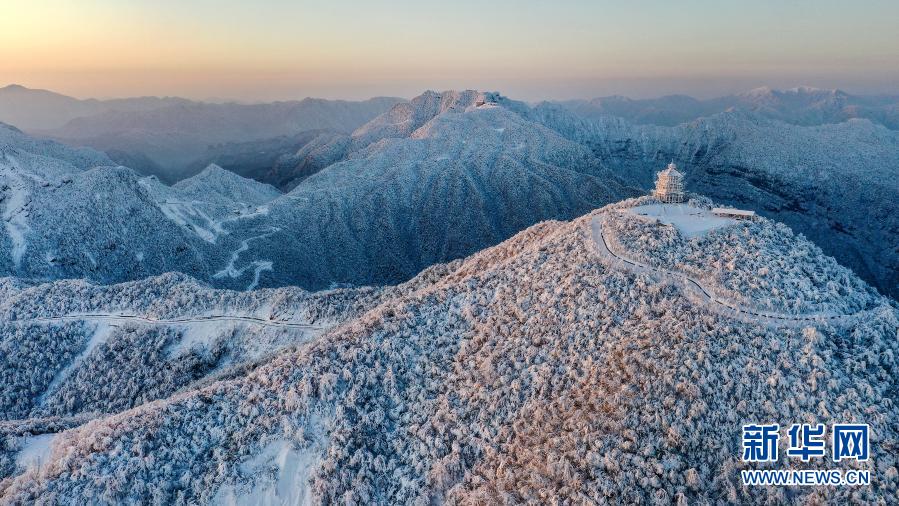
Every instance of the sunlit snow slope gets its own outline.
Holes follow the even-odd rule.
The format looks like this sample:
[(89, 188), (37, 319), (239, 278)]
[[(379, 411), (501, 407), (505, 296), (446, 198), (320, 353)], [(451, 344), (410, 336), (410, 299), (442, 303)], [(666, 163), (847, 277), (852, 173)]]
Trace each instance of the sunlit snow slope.
[[(625, 267), (598, 250), (592, 225), (598, 220), (619, 234), (618, 249), (637, 259), (660, 254), (668, 269), (693, 269), (692, 243), (667, 225), (628, 225), (627, 208), (645, 201), (630, 201), (566, 222), (543, 222), (469, 258), (435, 266), (303, 347), (286, 350), (240, 374), (71, 429), (56, 435), (41, 467), (14, 467), (11, 477), (0, 483), (0, 497), (7, 502), (31, 502), (41, 497), (63, 502), (207, 503), (222, 500), (251, 502), (277, 493), (324, 502), (381, 503), (545, 503), (561, 497), (580, 502), (888, 502), (897, 492), (897, 407), (893, 399), (899, 385), (899, 314), (888, 302), (803, 239), (774, 222), (738, 223), (711, 230), (704, 238), (708, 256), (724, 260), (705, 263), (706, 282), (727, 284), (767, 269), (767, 284), (744, 292), (744, 304), (778, 303), (777, 292), (804, 299), (818, 287), (826, 287), (832, 310), (864, 310), (860, 318), (795, 325), (731, 317), (693, 296), (680, 282)], [(855, 465), (873, 472), (871, 486), (819, 488), (744, 487), (739, 484), (741, 424), (762, 420), (787, 424), (798, 421), (871, 423), (873, 460)], [(792, 270), (767, 252), (780, 252), (794, 259)], [(13, 294), (24, 288), (12, 283), (2, 289)], [(797, 461), (783, 460), (783, 467), (799, 466)], [(727, 264), (732, 257), (753, 260)], [(836, 465), (823, 459), (821, 469)]]

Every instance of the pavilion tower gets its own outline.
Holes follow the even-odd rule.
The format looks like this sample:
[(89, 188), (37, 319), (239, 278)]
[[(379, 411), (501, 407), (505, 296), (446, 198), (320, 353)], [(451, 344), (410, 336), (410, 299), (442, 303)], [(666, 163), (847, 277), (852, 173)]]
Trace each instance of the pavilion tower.
[(677, 170), (677, 166), (672, 161), (665, 169), (657, 173), (656, 184), (655, 188), (651, 194), (663, 203), (682, 203), (685, 201), (684, 186), (684, 175)]

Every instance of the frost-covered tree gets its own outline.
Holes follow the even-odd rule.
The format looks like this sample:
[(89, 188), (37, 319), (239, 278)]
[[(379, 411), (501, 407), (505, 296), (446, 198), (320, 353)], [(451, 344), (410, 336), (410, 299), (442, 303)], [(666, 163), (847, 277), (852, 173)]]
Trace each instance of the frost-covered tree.
[[(308, 490), (315, 502), (381, 504), (544, 503), (563, 502), (594, 503), (889, 502), (899, 488), (897, 455), (879, 450), (876, 460), (856, 465), (876, 473), (870, 487), (785, 491), (773, 488), (743, 488), (739, 483), (739, 432), (742, 424), (766, 419), (778, 423), (856, 421), (869, 423), (882, 449), (898, 441), (895, 393), (899, 387), (899, 313), (876, 293), (863, 317), (833, 325), (781, 326), (731, 319), (687, 296), (681, 287), (613, 266), (597, 254), (590, 222), (614, 211), (607, 209), (568, 223), (544, 222), (469, 258), (433, 268), (315, 340), (281, 352), (237, 374), (59, 433), (50, 461), (39, 469), (24, 470), (0, 484), (0, 496), (6, 502), (33, 502), (45, 497), (62, 502), (113, 503), (138, 501), (161, 504), (213, 503), (228, 492), (251, 499), (271, 487)], [(738, 233), (785, 235), (765, 240), (776, 245), (802, 241), (781, 229), (749, 226)], [(823, 282), (841, 283), (838, 270), (823, 270)], [(812, 258), (796, 272), (816, 272)], [(770, 279), (792, 279), (778, 272)]]

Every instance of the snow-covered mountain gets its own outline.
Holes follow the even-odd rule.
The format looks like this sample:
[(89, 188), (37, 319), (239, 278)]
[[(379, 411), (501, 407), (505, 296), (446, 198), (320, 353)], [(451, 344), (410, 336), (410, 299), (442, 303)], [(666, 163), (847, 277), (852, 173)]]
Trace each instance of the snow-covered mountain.
[(899, 191), (899, 133), (863, 119), (808, 127), (789, 124), (744, 111), (731, 111), (673, 127), (634, 125), (619, 118), (584, 119), (555, 104), (542, 104), (531, 111), (531, 116), (566, 137), (589, 147), (605, 166), (630, 183), (648, 189), (658, 168), (672, 160), (686, 173), (688, 188), (721, 202), (751, 209), (783, 222), (802, 233), (878, 289), (895, 297), (899, 296)]
[(0, 121), (14, 125), (24, 130), (52, 129), (61, 127), (70, 121), (80, 117), (92, 116), (111, 111), (137, 111), (148, 110), (172, 105), (188, 103), (188, 100), (174, 97), (139, 97), (122, 99), (100, 100), (92, 99), (82, 100), (45, 90), (28, 88), (13, 84), (0, 88)]
[(319, 171), (345, 158), (351, 147), (352, 139), (348, 134), (333, 132), (320, 132), (298, 149), (291, 152), (286, 152), (279, 155), (260, 179), (270, 183), (289, 192), (305, 179)]
[(185, 198), (197, 200), (203, 199), (225, 204), (239, 202), (259, 206), (280, 196), (281, 192), (269, 185), (241, 177), (214, 164), (211, 164), (198, 174), (190, 178), (178, 182), (172, 187)]
[[(80, 166), (55, 173), (58, 185), (39, 183), (33, 176), (13, 177), (13, 163), (4, 163), (5, 185), (6, 239), (0, 238), (2, 273), (43, 278), (84, 277), (104, 282), (123, 281), (175, 270), (230, 288), (295, 284), (310, 288), (328, 287), (332, 282), (359, 284), (398, 282), (431, 264), (463, 256), (497, 242), (544, 218), (568, 218), (629, 194), (626, 184), (649, 189), (655, 171), (673, 158), (686, 172), (688, 187), (724, 203), (751, 208), (800, 231), (884, 293), (899, 296), (899, 220), (895, 203), (899, 200), (899, 134), (863, 119), (808, 127), (766, 118), (759, 113), (734, 110), (673, 127), (635, 125), (616, 117), (583, 118), (558, 105), (545, 103), (532, 108), (494, 93), (464, 92), (427, 93), (398, 105), (350, 134), (321, 131), (307, 137), (297, 151), (275, 156), (266, 177), (292, 192), (281, 197), (274, 189), (221, 171), (206, 171), (204, 176), (172, 187), (113, 168), (81, 173), (88, 165), (112, 165), (103, 155), (34, 139), (6, 127), (6, 151), (28, 152), (17, 160), (34, 159), (53, 167), (54, 152), (91, 153)], [(31, 198), (47, 203), (19, 212)], [(108, 209), (90, 203), (109, 194)], [(757, 102), (770, 102), (769, 93), (753, 92)], [(799, 91), (794, 94), (830, 97), (826, 92)], [(85, 233), (84, 245), (71, 239)], [(27, 233), (42, 235), (31, 240), (22, 238)], [(58, 216), (71, 217), (59, 227)], [(32, 175), (45, 170), (23, 168)]]
[(497, 93), (482, 93), (474, 90), (456, 91), (440, 92), (428, 91), (406, 103), (399, 103), (388, 111), (362, 126), (350, 134), (326, 132), (320, 134), (294, 153), (288, 153), (281, 156), (265, 179), (283, 188), (292, 189), (303, 180), (324, 168), (347, 158), (351, 154), (359, 151), (384, 139), (406, 138), (438, 116), (455, 112), (463, 112), (472, 107), (494, 107), (501, 101), (510, 111), (517, 112), (525, 105), (508, 100)]
[(858, 96), (834, 89), (824, 89), (803, 86), (784, 90), (761, 87), (743, 93), (710, 99), (700, 100), (685, 95), (673, 95), (650, 99), (634, 99), (618, 96), (605, 97), (588, 100), (576, 100), (561, 102), (564, 106), (581, 115), (594, 118), (609, 116), (619, 117), (638, 124), (651, 124), (665, 126), (673, 126), (734, 109), (739, 109), (793, 124), (809, 126), (843, 122), (854, 118), (864, 118), (893, 130), (899, 130), (899, 96)]
[[(105, 288), (70, 282), (34, 286), (13, 279), (0, 283), (0, 292), (13, 302), (0, 306), (3, 325), (18, 329), (43, 326), (65, 332), (57, 318), (74, 310), (73, 325), (113, 312), (174, 317), (231, 308), (278, 320), (284, 307), (288, 320), (312, 322), (321, 311), (336, 316), (337, 325), (313, 340), (208, 381), (185, 381), (183, 391), (151, 401), (115, 414), (86, 413), (6, 422), (0, 461), (2, 502), (173, 503), (347, 502), (352, 503), (544, 503), (561, 498), (590, 503), (709, 502), (887, 502), (897, 494), (897, 404), (891, 400), (899, 385), (899, 311), (800, 236), (771, 221), (720, 223), (702, 236), (682, 237), (677, 226), (646, 222), (635, 206), (652, 204), (643, 199), (611, 206), (569, 222), (543, 222), (466, 259), (433, 267), (390, 292), (337, 291), (315, 296), (289, 290), (272, 297), (207, 290), (179, 277)], [(786, 424), (797, 421), (870, 423), (876, 459), (855, 465), (874, 475), (869, 487), (744, 487), (739, 484), (741, 424), (764, 420)], [(8, 339), (3, 346), (20, 361), (35, 355), (74, 378), (57, 405), (64, 408), (92, 376), (67, 367), (73, 355), (103, 371), (103, 357), (151, 355), (145, 370), (154, 371), (159, 355), (177, 356), (187, 348), (202, 371), (233, 338), (192, 339), (176, 330), (147, 339), (116, 337), (119, 348), (74, 337), (56, 351), (28, 348), (29, 339)], [(708, 261), (702, 280), (714, 292), (734, 280), (760, 279), (768, 283), (743, 292), (743, 300), (723, 303), (726, 293), (703, 298), (682, 276), (690, 276), (692, 250), (723, 261)], [(746, 316), (749, 308), (803, 298), (780, 319)], [(112, 382), (153, 385), (149, 372), (131, 381), (111, 374)], [(37, 394), (60, 373), (49, 371), (33, 383)], [(14, 379), (17, 369), (7, 365), (0, 373)], [(659, 267), (640, 262), (662, 255)], [(836, 467), (828, 458), (819, 467)]]
[[(34, 171), (51, 170), (57, 173), (64, 171), (78, 170), (111, 163), (108, 157), (101, 152), (88, 148), (71, 147), (63, 144), (30, 136), (12, 125), (0, 123), (0, 147), (7, 155), (17, 150), (25, 154), (23, 162), (27, 164), (27, 169)], [(58, 167), (53, 170), (49, 167)]]
[[(0, 273), (41, 279), (84, 278), (107, 283), (178, 271), (227, 288), (294, 285), (316, 290), (336, 283), (365, 284), (395, 283), (409, 278), (431, 264), (464, 256), (501, 241), (541, 219), (569, 219), (603, 204), (635, 194), (608, 172), (588, 149), (515, 112), (519, 106), (495, 95), (471, 92), (428, 93), (367, 124), (344, 143), (323, 139), (317, 154), (340, 161), (306, 179), (289, 193), (282, 196), (273, 188), (212, 167), (197, 176), (170, 187), (151, 177), (141, 178), (125, 167), (103, 167), (70, 173), (32, 191), (26, 234), (0, 250)], [(421, 126), (400, 133), (410, 113)]]
[(60, 140), (69, 144), (90, 146), (123, 157), (116, 162), (125, 163), (145, 157), (151, 166), (134, 168), (167, 181), (175, 181), (191, 176), (188, 169), (214, 161), (216, 147), (224, 144), (269, 141), (286, 136), (295, 136), (309, 130), (329, 130), (349, 133), (390, 108), (401, 100), (392, 98), (375, 98), (362, 102), (334, 101), (308, 98), (300, 101), (253, 104), (185, 102), (146, 110), (110, 110), (99, 114), (76, 118), (59, 128), (33, 131), (38, 134)]
[(0, 279), (4, 298), (0, 308), (0, 343), (3, 381), (0, 390), (0, 420), (54, 417), (67, 417), (118, 412), (161, 398), (211, 377), (226, 377), (284, 348), (300, 344), (369, 307), (395, 289), (345, 289), (311, 293), (295, 288), (241, 292), (214, 290), (183, 275), (170, 274), (119, 285), (100, 286), (74, 280), (35, 285), (12, 278)]
[(376, 119), (353, 134), (352, 145), (346, 159), (305, 179), (298, 187), (269, 205), (272, 224), (279, 230), (250, 244), (250, 251), (269, 251), (277, 247), (281, 255), (272, 271), (262, 274), (312, 288), (326, 287), (333, 282), (359, 284), (390, 283), (409, 278), (428, 265), (467, 255), (503, 240), (534, 223), (546, 219), (568, 219), (632, 193), (584, 147), (561, 137), (555, 132), (489, 100), (485, 93), (467, 92), (428, 93)]
[(84, 278), (105, 282), (129, 280), (172, 271), (183, 272), (202, 279), (210, 278), (227, 264), (233, 251), (239, 249), (242, 237), (230, 237), (223, 224), (264, 212), (259, 205), (281, 194), (275, 189), (213, 167), (175, 187), (165, 186), (152, 177), (141, 178), (128, 168), (116, 166), (103, 154), (89, 149), (74, 149), (54, 142), (36, 140), (11, 127), (0, 126), (0, 207), (3, 213), (3, 227), (0, 231), (0, 270), (3, 274), (41, 279)]

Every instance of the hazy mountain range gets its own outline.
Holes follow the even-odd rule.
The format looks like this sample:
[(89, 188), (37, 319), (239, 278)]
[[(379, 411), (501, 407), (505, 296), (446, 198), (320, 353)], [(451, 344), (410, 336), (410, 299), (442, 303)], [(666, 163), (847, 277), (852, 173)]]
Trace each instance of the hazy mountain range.
[(756, 113), (764, 117), (798, 125), (808, 126), (842, 122), (851, 119), (864, 118), (893, 130), (899, 129), (899, 95), (867, 96), (852, 95), (841, 90), (816, 88), (804, 86), (785, 90), (778, 90), (767, 87), (757, 88), (744, 93), (703, 100), (683, 95), (674, 95), (651, 99), (632, 99), (620, 96), (601, 97), (590, 100), (575, 100), (563, 102), (566, 107), (583, 116), (597, 118), (608, 116), (620, 117), (636, 124), (648, 124), (664, 126), (673, 126), (734, 109)]
[[(394, 98), (374, 98), (363, 102), (331, 101), (311, 98), (298, 101), (252, 104), (199, 102), (177, 98), (158, 98), (152, 97), (106, 100), (80, 100), (44, 90), (34, 90), (12, 85), (0, 89), (0, 120), (26, 131), (80, 146), (87, 146), (106, 151), (114, 161), (130, 167), (145, 175), (155, 175), (168, 182), (174, 182), (194, 174), (234, 146), (259, 141), (270, 144), (279, 141), (278, 150), (303, 145), (288, 138), (312, 130), (350, 132), (388, 109), (401, 100)], [(259, 149), (249, 148), (257, 153)]]
[[(561, 498), (584, 503), (888, 503), (897, 493), (899, 330), (899, 132), (873, 119), (814, 116), (816, 90), (770, 92), (789, 97), (766, 109), (728, 106), (673, 125), (645, 124), (581, 103), (522, 103), (489, 91), (428, 91), (409, 101), (387, 99), (356, 103), (315, 101), (247, 106), (177, 102), (144, 109), (102, 111), (64, 120), (99, 140), (113, 123), (160, 150), (77, 147), (0, 123), (0, 504), (258, 504), (273, 503), (449, 504), (550, 503)], [(758, 422), (870, 423), (876, 458), (851, 465), (873, 473), (870, 487), (748, 487), (740, 485), (740, 426)], [(645, 195), (655, 172), (673, 159), (686, 174), (694, 226), (715, 204), (754, 209), (762, 216), (753, 222), (713, 218), (714, 226), (695, 235), (646, 213), (659, 203)], [(191, 176), (172, 182), (142, 171), (180, 142), (206, 154), (181, 159)], [(782, 460), (783, 468), (807, 468), (797, 460)], [(846, 468), (821, 458), (820, 469)], [(122, 160), (147, 161), (139, 172)]]
[(0, 121), (15, 125), (23, 130), (35, 130), (60, 128), (74, 119), (97, 115), (112, 111), (140, 111), (156, 109), (173, 105), (188, 104), (190, 100), (173, 97), (144, 97), (106, 100), (88, 99), (82, 100), (56, 93), (48, 90), (32, 89), (20, 85), (12, 84), (0, 89)]
[[(10, 126), (3, 129), (7, 145), (2, 163), (8, 177), (4, 196), (9, 217), (4, 236), (0, 236), (0, 264), (4, 274), (45, 279), (82, 277), (106, 283), (135, 279), (176, 270), (221, 286), (241, 287), (296, 285), (318, 289), (335, 283), (368, 284), (393, 283), (407, 279), (429, 265), (461, 257), (498, 242), (532, 224), (545, 219), (569, 219), (602, 205), (636, 193), (603, 168), (587, 148), (494, 103), (481, 103), (487, 95), (475, 92), (427, 93), (375, 120), (355, 133), (338, 158), (343, 160), (316, 173), (287, 194), (213, 166), (171, 187), (152, 177), (141, 177), (126, 167), (102, 166), (89, 169), (69, 164), (56, 173), (25, 165), (19, 160), (44, 159), (50, 151), (68, 149), (59, 144), (35, 142)], [(110, 165), (102, 154), (95, 153), (97, 165)]]
[[(393, 98), (377, 98), (362, 102), (331, 101), (311, 99), (263, 104), (207, 103), (169, 97), (147, 97), (107, 100), (80, 100), (51, 92), (11, 85), (0, 89), (0, 120), (28, 132), (57, 139), (74, 145), (95, 147), (106, 152), (115, 162), (129, 167), (144, 175), (155, 175), (170, 183), (193, 175), (209, 164), (214, 163), (241, 175), (272, 184), (284, 190), (290, 190), (303, 178), (333, 162), (330, 153), (322, 157), (322, 139), (345, 138), (363, 124), (402, 100)], [(622, 118), (639, 125), (675, 126), (720, 113), (737, 110), (796, 125), (809, 126), (844, 122), (850, 119), (864, 118), (893, 130), (899, 129), (899, 95), (859, 96), (836, 90), (800, 87), (786, 90), (760, 88), (744, 93), (704, 100), (678, 95), (649, 99), (634, 99), (618, 96), (559, 102), (578, 116), (600, 121), (609, 117)]]
[[(260, 286), (300, 285), (310, 289), (337, 283), (365, 284), (401, 281), (432, 263), (457, 258), (497, 242), (542, 219), (569, 219), (599, 205), (648, 190), (657, 169), (674, 159), (687, 174), (688, 187), (724, 203), (749, 208), (790, 224), (886, 294), (899, 295), (899, 224), (895, 204), (899, 199), (899, 133), (862, 118), (804, 127), (738, 108), (676, 126), (637, 125), (618, 117), (578, 115), (566, 104), (543, 103), (532, 106), (494, 94), (471, 92), (427, 93), (396, 106), (350, 133), (316, 130), (277, 140), (244, 142), (218, 159), (232, 161), (289, 193), (267, 191), (271, 201), (206, 202), (200, 192), (188, 198), (154, 180), (144, 180), (127, 169), (69, 170), (72, 184), (46, 185), (29, 176), (10, 186), (7, 212), (22, 204), (21, 185), (47, 205), (31, 207), (31, 218), (15, 214), (36, 235), (26, 255), (11, 238), (7, 257), (0, 250), (0, 264), (11, 274), (45, 278), (86, 277), (108, 283), (176, 270), (227, 287)], [(97, 188), (110, 191), (109, 216), (95, 224)], [(231, 189), (252, 183), (219, 170), (213, 178), (231, 179)], [(59, 212), (72, 217), (64, 227), (55, 222)], [(10, 140), (6, 159), (15, 158), (16, 145)], [(151, 236), (156, 253), (141, 248)], [(19, 133), (16, 142), (38, 142)], [(46, 156), (39, 148), (28, 156)], [(811, 89), (785, 93), (812, 94)], [(278, 150), (295, 141), (283, 154)], [(82, 216), (92, 218), (77, 226)]]

